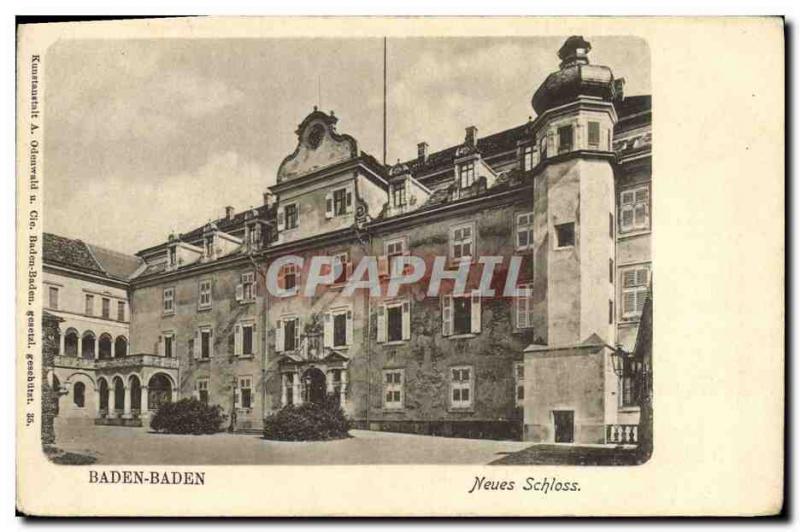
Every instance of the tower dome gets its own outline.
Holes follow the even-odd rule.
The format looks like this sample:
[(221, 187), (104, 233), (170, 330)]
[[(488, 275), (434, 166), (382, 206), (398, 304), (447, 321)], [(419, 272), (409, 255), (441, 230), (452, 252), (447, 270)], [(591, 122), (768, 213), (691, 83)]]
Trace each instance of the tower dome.
[(581, 36), (571, 36), (564, 43), (557, 54), (561, 61), (559, 71), (551, 73), (533, 95), (532, 105), (538, 116), (550, 109), (567, 103), (583, 96), (610, 101), (614, 98), (614, 77), (610, 68), (606, 66), (589, 64), (588, 54), (592, 45)]

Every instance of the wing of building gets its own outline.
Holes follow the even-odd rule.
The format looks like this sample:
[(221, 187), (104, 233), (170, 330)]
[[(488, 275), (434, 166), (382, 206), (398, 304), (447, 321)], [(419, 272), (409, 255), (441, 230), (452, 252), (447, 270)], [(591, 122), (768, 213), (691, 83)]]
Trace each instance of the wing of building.
[[(296, 128), (297, 148), (278, 166), (276, 183), (265, 192), (260, 207), (239, 212), (228, 206), (220, 219), (168, 238), (132, 258), (55, 236), (48, 237), (59, 251), (44, 254), (52, 272), (64, 270), (97, 289), (75, 285), (74, 313), (65, 311), (60, 366), (83, 370), (99, 399), (81, 408), (104, 423), (134, 423), (163, 401), (189, 396), (236, 411), (236, 430), (260, 430), (265, 417), (286, 405), (335, 396), (359, 428), (483, 438), (522, 438), (535, 441), (604, 443), (635, 436), (639, 401), (630, 375), (613, 364), (614, 347), (632, 351), (650, 279), (651, 139), (651, 97), (624, 95), (624, 82), (607, 67), (589, 63), (590, 43), (572, 36), (558, 52), (561, 64), (533, 93), (534, 119), (507, 130), (482, 136), (473, 125), (449, 148), (432, 153), (422, 141), (415, 157), (388, 167), (360, 149), (356, 139), (337, 130), (338, 117), (315, 108)], [(362, 290), (349, 295), (346, 287), (365, 257), (378, 257), (378, 272), (385, 286), (409, 271), (392, 265), (394, 257), (421, 257), (430, 268), (439, 256), (446, 272), (467, 269), (467, 291), (455, 294), (448, 283), (433, 297), (425, 291), (428, 276), (390, 296)], [(341, 265), (334, 282), (307, 297), (304, 290), (312, 257), (334, 256)], [(485, 257), (500, 257), (490, 281), (494, 297), (479, 291)], [(95, 304), (130, 309), (124, 320), (109, 319), (88, 302)], [(101, 337), (129, 338), (124, 354), (112, 348), (108, 357)], [(275, 291), (266, 287), (269, 269), (278, 274)], [(305, 266), (283, 260), (301, 256)], [(511, 294), (503, 284), (514, 278)]]

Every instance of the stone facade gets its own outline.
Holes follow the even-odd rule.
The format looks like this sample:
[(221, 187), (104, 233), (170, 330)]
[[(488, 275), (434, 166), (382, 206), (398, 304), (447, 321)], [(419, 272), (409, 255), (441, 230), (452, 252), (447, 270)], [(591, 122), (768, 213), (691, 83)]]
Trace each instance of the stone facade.
[[(606, 443), (618, 424), (637, 425), (638, 405), (623, 371), (618, 377), (612, 362), (613, 345), (632, 351), (650, 276), (650, 96), (626, 97), (609, 68), (588, 64), (589, 43), (571, 37), (559, 53), (561, 67), (547, 78), (532, 98), (537, 119), (483, 138), (469, 126), (462, 143), (431, 154), (423, 141), (416, 158), (388, 167), (358, 149), (357, 139), (337, 132), (338, 118), (315, 109), (297, 127), (297, 147), (279, 166), (277, 183), (264, 193), (261, 207), (238, 213), (227, 207), (225, 216), (137, 253), (143, 265), (123, 282), (130, 299), (130, 352), (140, 354), (141, 378), (160, 372), (171, 378), (171, 398), (194, 396), (236, 414), (236, 430), (259, 430), (265, 417), (286, 405), (316, 400), (326, 394), (336, 397), (357, 426), (372, 429), (475, 437)], [(390, 257), (420, 257), (427, 266), (425, 276), (394, 294), (385, 293), (394, 280), (406, 272), (392, 268)], [(426, 292), (437, 256), (449, 274), (464, 267), (467, 276), (465, 297), (454, 294), (451, 280), (435, 296)], [(304, 294), (316, 257), (338, 257), (341, 277)], [(363, 257), (379, 257), (375, 265), (383, 289), (379, 295), (362, 289), (349, 294), (345, 283), (368, 270)], [(499, 257), (490, 285), (495, 295), (478, 295), (485, 257)], [(511, 288), (525, 292), (506, 292), (507, 278), (515, 279)], [(276, 276), (277, 287), (266, 286)]]

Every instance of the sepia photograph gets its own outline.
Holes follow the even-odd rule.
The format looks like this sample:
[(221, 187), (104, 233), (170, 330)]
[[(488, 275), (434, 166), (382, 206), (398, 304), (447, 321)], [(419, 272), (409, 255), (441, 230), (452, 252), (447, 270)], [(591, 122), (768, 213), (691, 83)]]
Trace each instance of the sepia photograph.
[(45, 217), (42, 243), (46, 385), (42, 387), (45, 450), (56, 463), (277, 464), (461, 463), (630, 465), (646, 461), (651, 448), (651, 173), (652, 115), (647, 44), (638, 38), (571, 35), (560, 38), (480, 38), (59, 41), (46, 56)]
[[(469, 18), (180, 17), (20, 24), (17, 55), (17, 497), (19, 510), (32, 515), (441, 516), (775, 514), (783, 506), (783, 234), (782, 149), (783, 28), (779, 19)], [(752, 202), (754, 174), (761, 200)]]

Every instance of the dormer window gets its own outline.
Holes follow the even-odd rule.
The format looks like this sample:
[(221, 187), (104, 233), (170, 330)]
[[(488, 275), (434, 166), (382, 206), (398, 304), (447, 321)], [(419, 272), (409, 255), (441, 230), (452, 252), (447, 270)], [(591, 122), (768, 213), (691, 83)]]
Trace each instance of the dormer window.
[(398, 208), (403, 207), (407, 205), (406, 182), (404, 181), (393, 183), (392, 188), (392, 203), (393, 207)]
[(571, 125), (566, 126), (558, 127), (558, 152), (559, 154), (568, 152), (573, 150), (573, 129)]
[(468, 188), (474, 184), (475, 180), (475, 165), (474, 161), (470, 161), (464, 163), (459, 166), (459, 176), (460, 188), (463, 189)]

